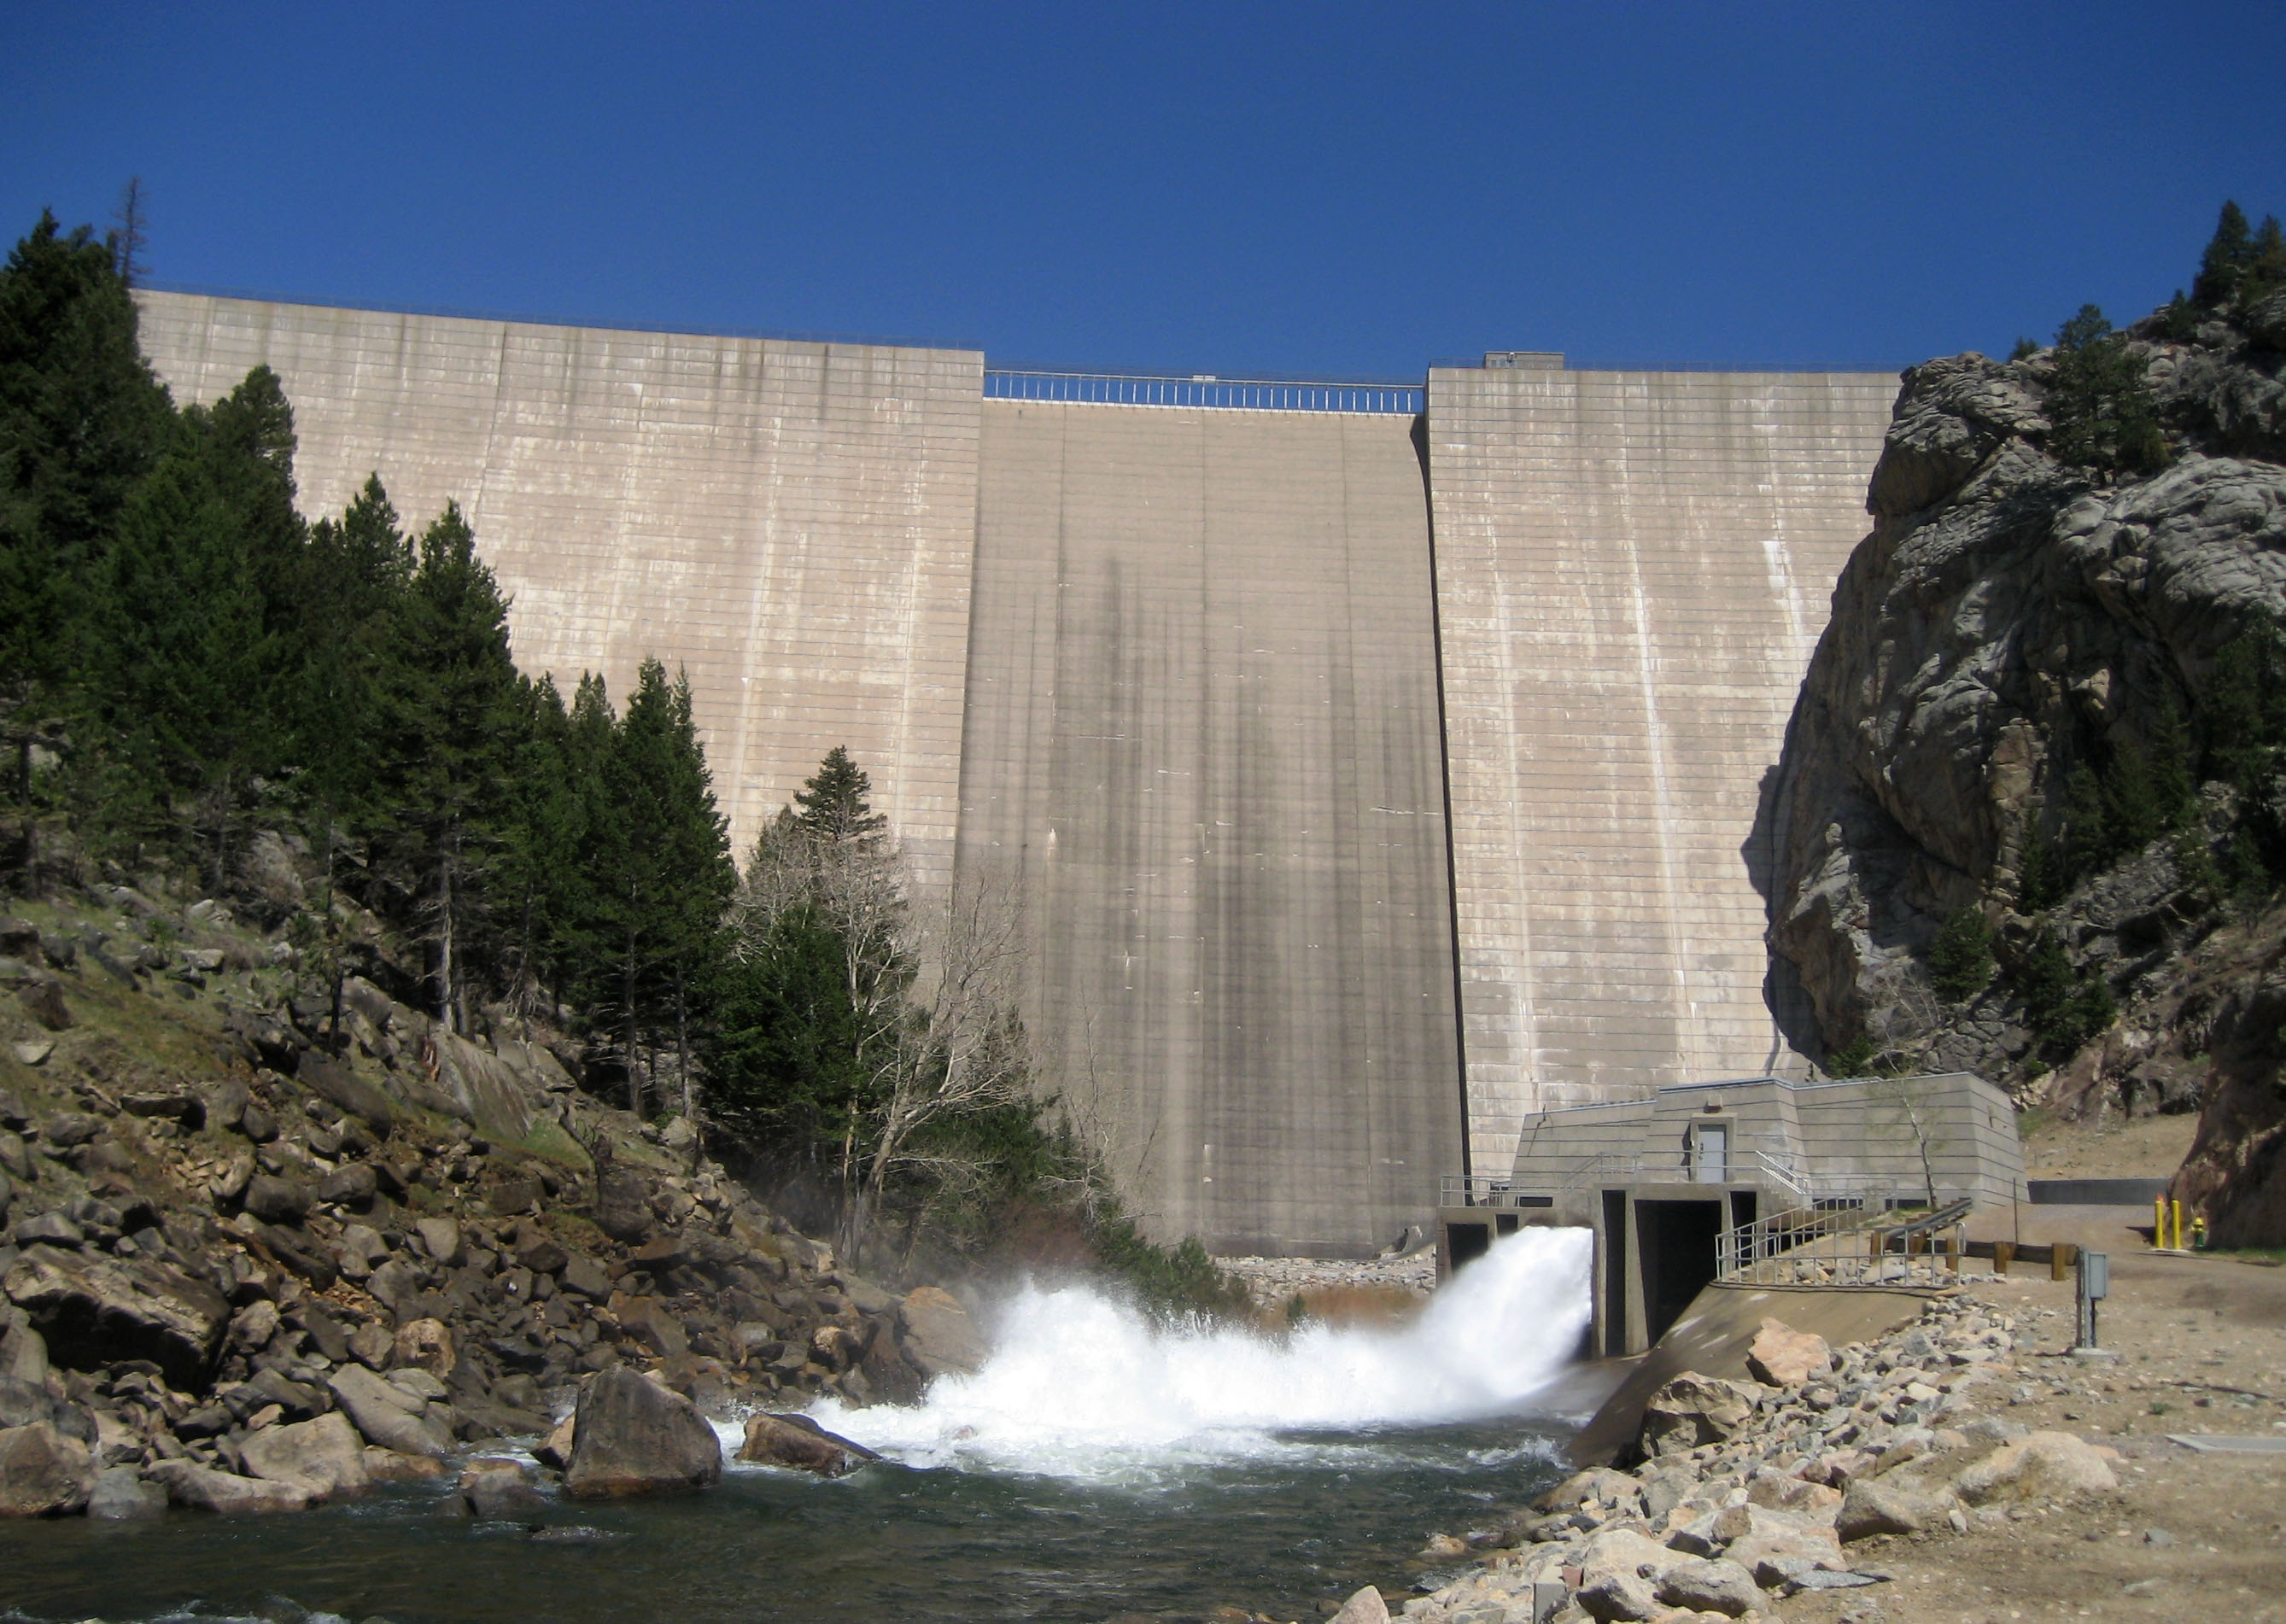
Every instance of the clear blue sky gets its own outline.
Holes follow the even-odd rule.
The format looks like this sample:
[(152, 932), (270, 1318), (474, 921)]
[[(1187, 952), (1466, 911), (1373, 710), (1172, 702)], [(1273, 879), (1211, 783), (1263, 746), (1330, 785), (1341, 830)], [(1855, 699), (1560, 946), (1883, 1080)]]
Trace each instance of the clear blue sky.
[(288, 296), (696, 327), (846, 332), (981, 343), (996, 361), (1417, 376), (1427, 359), (1515, 346), (1604, 359), (1897, 362), (2048, 334), (2085, 299), (2125, 320), (2185, 285), (2223, 197), (2286, 214), (2286, 6), (2012, 4), (1353, 5), (1017, 4), (127, 5), (9, 0), (0, 17), (0, 213), (12, 239), (48, 204), (67, 223), (106, 220), (129, 173), (148, 186), (153, 279)]

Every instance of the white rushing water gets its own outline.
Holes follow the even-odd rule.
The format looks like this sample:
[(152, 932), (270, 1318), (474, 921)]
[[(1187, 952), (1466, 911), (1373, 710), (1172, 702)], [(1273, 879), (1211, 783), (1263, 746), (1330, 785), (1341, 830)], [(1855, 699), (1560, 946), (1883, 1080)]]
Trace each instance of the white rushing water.
[(1084, 1284), (1024, 1287), (997, 1318), (991, 1354), (974, 1376), (938, 1378), (918, 1407), (850, 1409), (827, 1399), (811, 1411), (822, 1425), (910, 1463), (1074, 1477), (1122, 1476), (1156, 1465), (1281, 1455), (1298, 1447), (1278, 1440), (1280, 1431), (1354, 1432), (1514, 1413), (1557, 1376), (1576, 1351), (1588, 1314), (1589, 1231), (1529, 1228), (1501, 1240), (1436, 1295), (1418, 1319), (1399, 1328), (1345, 1328), (1311, 1324), (1281, 1338), (1234, 1329), (1181, 1331), (1161, 1328), (1118, 1300)]

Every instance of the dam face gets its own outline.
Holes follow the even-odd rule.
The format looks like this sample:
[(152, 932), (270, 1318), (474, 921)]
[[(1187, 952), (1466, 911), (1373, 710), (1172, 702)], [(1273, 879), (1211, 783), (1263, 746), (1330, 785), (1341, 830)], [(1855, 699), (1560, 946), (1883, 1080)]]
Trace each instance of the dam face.
[(409, 525), (459, 500), (507, 591), (519, 661), (566, 684), (596, 669), (623, 695), (645, 653), (686, 667), (719, 795), (741, 848), (836, 744), (866, 769), (925, 888), (970, 879), (1020, 892), (1035, 945), (1027, 1016), (1051, 1087), (1103, 1146), (1151, 1229), (1226, 1250), (1345, 1256), (1372, 1250), (1431, 1213), (1441, 1172), (1507, 1173), (1519, 1116), (1546, 1105), (1638, 1095), (1663, 1082), (1762, 1072), (1789, 1061), (1766, 1003), (1754, 815), (1835, 577), (1864, 526), (1861, 501), (1896, 385), (1888, 374), (1637, 373), (1437, 367), (1423, 391), (1115, 390), (1169, 405), (995, 398), (976, 351), (670, 335), (333, 309), (143, 291), (143, 345), (180, 401), (214, 399), (266, 361), (295, 402), (303, 511), (336, 513), (376, 470)]

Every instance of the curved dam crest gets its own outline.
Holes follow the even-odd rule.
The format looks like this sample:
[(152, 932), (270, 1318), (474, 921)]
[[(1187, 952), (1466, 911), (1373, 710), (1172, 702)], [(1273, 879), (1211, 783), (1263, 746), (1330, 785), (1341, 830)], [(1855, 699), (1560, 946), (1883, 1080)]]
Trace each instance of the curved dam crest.
[(296, 406), (303, 511), (336, 513), (374, 471), (411, 522), (459, 500), (507, 591), (518, 658), (532, 672), (599, 670), (623, 694), (644, 653), (687, 668), (719, 795), (740, 848), (837, 744), (866, 769), (926, 887), (964, 871), (1022, 885), (1036, 945), (1029, 1017), (1049, 1076), (1107, 1147), (1153, 1227), (1227, 1252), (1342, 1256), (1369, 1252), (1429, 1214), (1443, 1172), (1506, 1172), (1525, 1112), (1783, 1065), (1790, 1059), (1766, 993), (1757, 804), (1841, 566), (1865, 528), (1862, 499), (1897, 385), (1892, 374), (1431, 368), (1421, 415), (987, 399), (979, 351), (703, 336), (343, 309), (142, 290), (143, 346), (179, 400), (212, 401), (267, 362)]

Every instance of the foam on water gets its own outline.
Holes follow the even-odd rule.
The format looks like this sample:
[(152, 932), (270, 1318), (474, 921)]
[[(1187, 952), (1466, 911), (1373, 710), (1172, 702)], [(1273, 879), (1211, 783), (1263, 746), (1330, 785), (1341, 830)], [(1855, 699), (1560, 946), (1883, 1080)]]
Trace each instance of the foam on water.
[(1127, 1305), (1087, 1285), (1025, 1286), (997, 1317), (990, 1356), (974, 1376), (938, 1378), (918, 1407), (851, 1409), (828, 1399), (812, 1410), (820, 1424), (909, 1463), (1065, 1477), (1133, 1477), (1188, 1463), (1353, 1450), (1366, 1464), (1369, 1443), (1281, 1434), (1354, 1434), (1513, 1413), (1555, 1378), (1577, 1349), (1588, 1313), (1589, 1231), (1529, 1228), (1501, 1240), (1436, 1295), (1420, 1318), (1399, 1329), (1344, 1328), (1310, 1324), (1281, 1338), (1234, 1329), (1175, 1330), (1158, 1327)]

